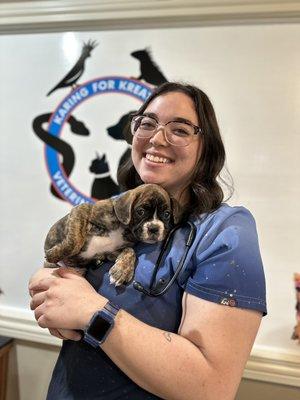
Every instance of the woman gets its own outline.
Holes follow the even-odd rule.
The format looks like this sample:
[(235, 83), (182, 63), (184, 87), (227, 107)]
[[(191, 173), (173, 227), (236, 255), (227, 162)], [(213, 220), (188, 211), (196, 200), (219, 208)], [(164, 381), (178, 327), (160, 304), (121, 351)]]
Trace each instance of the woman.
[[(63, 268), (58, 269), (55, 276), (48, 270), (42, 269), (32, 278), (29, 288), (32, 295), (31, 307), (40, 326), (49, 329), (53, 335), (70, 340), (65, 340), (51, 380), (48, 395), (49, 400), (89, 399), (203, 399), (233, 399), (259, 327), (262, 315), (266, 314), (264, 277), (257, 239), (255, 223), (250, 213), (242, 207), (231, 207), (222, 203), (223, 193), (217, 181), (225, 159), (224, 149), (213, 108), (207, 96), (196, 87), (175, 83), (166, 83), (156, 89), (134, 117), (131, 126), (133, 135), (132, 158), (120, 174), (120, 182), (125, 190), (143, 183), (156, 183), (163, 187), (178, 201), (197, 229), (196, 237), (188, 254), (184, 270), (166, 293), (157, 297), (150, 297), (136, 290), (132, 283), (119, 289), (109, 284), (108, 271), (112, 264), (108, 263), (99, 269), (90, 270), (85, 280)], [(94, 348), (83, 340), (77, 330), (84, 330), (98, 310), (102, 310), (108, 300), (121, 308), (115, 311), (114, 325), (101, 345)], [(176, 234), (157, 276), (157, 282), (169, 281), (183, 252), (188, 229), (184, 225)], [(148, 288), (160, 245), (138, 244), (135, 249), (139, 258), (134, 279)]]

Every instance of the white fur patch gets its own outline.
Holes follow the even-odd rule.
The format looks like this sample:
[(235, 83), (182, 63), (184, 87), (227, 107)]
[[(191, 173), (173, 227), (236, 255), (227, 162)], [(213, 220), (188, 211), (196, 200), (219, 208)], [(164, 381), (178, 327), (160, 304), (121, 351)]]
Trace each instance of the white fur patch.
[(124, 244), (124, 240), (122, 234), (124, 230), (120, 228), (116, 230), (111, 232), (110, 232), (109, 236), (102, 236), (104, 237), (96, 236), (92, 237), (88, 246), (86, 250), (79, 255), (84, 258), (89, 259), (93, 258), (96, 254), (109, 253), (113, 252), (118, 249)]
[(149, 239), (149, 235), (148, 228), (154, 225), (158, 228), (159, 232), (156, 240), (155, 241), (159, 241), (163, 240), (164, 236), (165, 228), (163, 222), (159, 219), (157, 217), (157, 211), (156, 209), (153, 216), (153, 220), (149, 221), (146, 222), (143, 227), (143, 233), (142, 235), (143, 241), (151, 243), (155, 242), (153, 241), (154, 240)]

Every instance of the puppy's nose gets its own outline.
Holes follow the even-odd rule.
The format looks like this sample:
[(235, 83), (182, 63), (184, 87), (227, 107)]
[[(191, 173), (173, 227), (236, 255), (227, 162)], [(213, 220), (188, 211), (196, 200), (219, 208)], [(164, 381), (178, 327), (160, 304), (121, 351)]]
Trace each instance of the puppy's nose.
[(159, 228), (156, 226), (151, 226), (147, 228), (149, 229), (148, 230), (149, 234), (157, 234), (159, 232)]

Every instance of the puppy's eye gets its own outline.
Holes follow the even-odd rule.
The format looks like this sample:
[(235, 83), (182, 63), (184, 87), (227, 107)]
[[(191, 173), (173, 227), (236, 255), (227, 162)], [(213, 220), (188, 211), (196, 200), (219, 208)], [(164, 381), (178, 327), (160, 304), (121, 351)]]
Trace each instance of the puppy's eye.
[(145, 212), (146, 211), (142, 208), (138, 208), (136, 211), (139, 216), (144, 216)]
[(169, 211), (165, 211), (163, 214), (163, 218), (166, 220), (169, 220), (171, 216), (171, 213)]

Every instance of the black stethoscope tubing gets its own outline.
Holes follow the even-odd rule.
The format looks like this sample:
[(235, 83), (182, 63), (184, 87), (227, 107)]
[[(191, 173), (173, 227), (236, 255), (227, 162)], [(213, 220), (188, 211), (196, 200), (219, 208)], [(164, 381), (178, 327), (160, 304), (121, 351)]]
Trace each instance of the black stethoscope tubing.
[[(150, 284), (148, 289), (143, 286), (140, 282), (133, 281), (133, 287), (144, 294), (153, 297), (157, 297), (162, 295), (166, 293), (172, 285), (179, 275), (183, 269), (186, 259), (188, 252), (194, 241), (196, 234), (196, 228), (194, 224), (190, 221), (186, 221), (185, 224), (189, 225), (190, 229), (188, 237), (185, 244), (185, 249), (176, 269), (175, 273), (165, 286), (161, 290), (153, 289), (153, 286), (155, 282), (158, 271), (161, 265), (162, 260), (170, 242), (173, 237), (176, 230), (183, 227), (183, 225), (175, 226), (169, 233), (163, 244), (162, 249), (159, 255), (154, 268)], [(160, 283), (164, 283), (161, 279)]]

